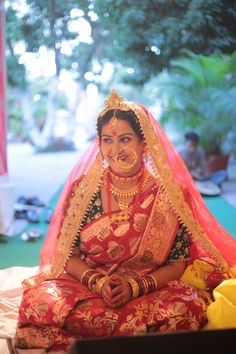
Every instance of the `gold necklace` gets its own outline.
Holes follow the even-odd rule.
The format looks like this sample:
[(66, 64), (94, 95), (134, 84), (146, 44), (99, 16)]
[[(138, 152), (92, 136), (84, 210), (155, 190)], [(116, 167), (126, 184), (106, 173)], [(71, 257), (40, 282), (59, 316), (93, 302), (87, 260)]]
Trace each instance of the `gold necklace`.
[[(124, 223), (128, 221), (130, 218), (131, 212), (130, 203), (120, 200), (119, 200), (116, 198), (115, 198), (118, 204), (121, 211), (121, 213), (117, 215), (112, 216), (111, 219), (114, 222), (120, 223)], [(150, 177), (149, 173), (146, 173), (144, 179), (142, 184), (141, 182), (141, 188), (140, 186), (139, 192), (143, 190), (147, 184), (150, 178)]]
[[(143, 181), (138, 183), (133, 187), (129, 189), (125, 190), (119, 188), (115, 186), (110, 181), (110, 191), (114, 197), (120, 198), (123, 199), (127, 199), (135, 197), (139, 192), (139, 191), (144, 189), (146, 186), (148, 182), (150, 177), (148, 173), (145, 173), (145, 177)], [(127, 202), (120, 201), (121, 205), (127, 205)], [(118, 203), (119, 205), (119, 200)]]
[[(135, 186), (128, 190), (123, 190), (116, 187), (112, 184), (111, 183), (109, 176), (109, 170), (106, 170), (106, 178), (102, 179), (104, 184), (104, 181), (106, 186), (110, 192), (114, 197), (118, 204), (121, 211), (122, 212), (116, 215), (110, 215), (111, 220), (114, 222), (122, 223), (127, 222), (130, 218), (131, 212), (130, 205), (131, 207), (131, 203), (129, 200), (129, 203), (123, 200), (118, 200), (117, 196), (122, 198), (120, 199), (128, 199), (128, 198), (132, 197), (132, 203), (133, 201), (133, 197), (139, 193), (144, 189), (148, 182), (150, 177), (150, 174), (144, 169), (142, 169), (142, 171), (145, 175), (143, 180), (143, 178)], [(109, 200), (109, 194), (107, 194), (108, 198)], [(108, 208), (110, 211), (109, 207)], [(131, 196), (130, 195), (131, 192)]]
[(139, 172), (136, 174), (132, 176), (128, 177), (123, 177), (115, 175), (109, 168), (109, 173), (112, 177), (114, 180), (118, 181), (123, 184), (125, 184), (129, 182), (133, 182), (141, 177), (141, 176), (143, 172), (143, 168), (141, 168)]
[(110, 185), (110, 192), (111, 192), (113, 196), (120, 198), (127, 199), (132, 197), (132, 198), (138, 194), (140, 187), (140, 182), (135, 185), (135, 186), (131, 188), (126, 190), (120, 189), (112, 184), (111, 182)]

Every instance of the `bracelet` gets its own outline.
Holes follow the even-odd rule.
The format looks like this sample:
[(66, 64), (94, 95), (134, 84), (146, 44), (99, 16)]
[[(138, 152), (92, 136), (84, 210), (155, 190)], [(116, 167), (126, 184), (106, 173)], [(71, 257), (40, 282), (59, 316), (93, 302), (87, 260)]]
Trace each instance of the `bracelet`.
[(130, 284), (132, 292), (132, 299), (134, 299), (138, 297), (139, 295), (139, 285), (137, 281), (135, 279), (131, 278), (126, 281)]
[(153, 287), (152, 291), (153, 291), (157, 290), (158, 286), (156, 278), (152, 275), (150, 274), (145, 275), (148, 276), (151, 281), (152, 279), (152, 287)]
[(102, 276), (101, 278), (97, 280), (95, 287), (95, 290), (97, 294), (101, 295), (102, 289), (102, 288), (107, 281), (108, 281), (110, 277), (108, 276)]
[(103, 275), (97, 271), (93, 269), (87, 269), (82, 273), (81, 278), (80, 280), (82, 284), (86, 286), (92, 291), (95, 290), (93, 289), (95, 284), (99, 277), (100, 279)]
[(142, 296), (143, 295), (148, 294), (156, 290), (157, 288), (157, 282), (155, 278), (150, 274), (145, 275), (140, 277), (135, 277), (135, 280), (138, 284), (139, 288), (139, 292), (138, 296)]
[(86, 269), (82, 274), (80, 278), (80, 280), (82, 284), (87, 286), (88, 285), (88, 281), (91, 275), (96, 274), (94, 273), (98, 273), (93, 269)]
[(104, 276), (100, 273), (98, 272), (94, 274), (90, 276), (90, 277), (88, 281), (88, 288), (92, 291), (96, 290), (95, 289), (96, 283), (98, 280), (99, 279), (103, 277)]

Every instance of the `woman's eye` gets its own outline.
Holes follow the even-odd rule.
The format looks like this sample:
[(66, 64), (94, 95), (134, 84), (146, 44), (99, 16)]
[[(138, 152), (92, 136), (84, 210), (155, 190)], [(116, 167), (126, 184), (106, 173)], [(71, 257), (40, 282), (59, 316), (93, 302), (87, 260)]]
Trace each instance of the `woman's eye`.
[(131, 138), (130, 140), (130, 137), (121, 137), (120, 140), (121, 143), (126, 143), (130, 142)]
[(103, 138), (102, 141), (103, 143), (108, 144), (112, 142), (112, 139), (108, 138)]

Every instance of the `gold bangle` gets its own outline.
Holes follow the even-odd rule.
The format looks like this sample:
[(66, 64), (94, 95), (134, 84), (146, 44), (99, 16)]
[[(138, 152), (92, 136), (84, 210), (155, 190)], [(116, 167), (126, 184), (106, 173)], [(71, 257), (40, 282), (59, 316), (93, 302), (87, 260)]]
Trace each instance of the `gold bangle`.
[(84, 278), (86, 275), (86, 273), (91, 272), (92, 269), (86, 269), (82, 274), (80, 278), (80, 282), (83, 283)]
[(93, 290), (95, 285), (97, 281), (96, 277), (97, 278), (100, 278), (104, 276), (99, 272), (97, 272), (93, 274), (89, 277), (88, 282), (88, 288), (91, 290)]
[(102, 289), (102, 288), (106, 282), (107, 281), (108, 281), (110, 277), (108, 276), (103, 276), (103, 277), (99, 279), (96, 283), (95, 288), (96, 293), (100, 295), (101, 295)]
[(158, 287), (156, 278), (151, 274), (147, 274), (153, 279), (153, 281), (155, 285), (155, 289), (156, 291)]
[(132, 299), (138, 298), (139, 294), (139, 287), (138, 283), (133, 279), (131, 278), (126, 281), (131, 285), (132, 291)]

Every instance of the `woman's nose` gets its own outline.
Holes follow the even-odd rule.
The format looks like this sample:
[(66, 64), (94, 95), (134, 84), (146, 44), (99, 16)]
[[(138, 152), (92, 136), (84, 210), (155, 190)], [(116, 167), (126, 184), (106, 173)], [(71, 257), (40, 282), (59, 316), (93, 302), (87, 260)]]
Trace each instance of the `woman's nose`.
[(111, 147), (111, 152), (112, 156), (114, 156), (118, 154), (120, 149), (120, 145), (118, 141), (114, 141)]

